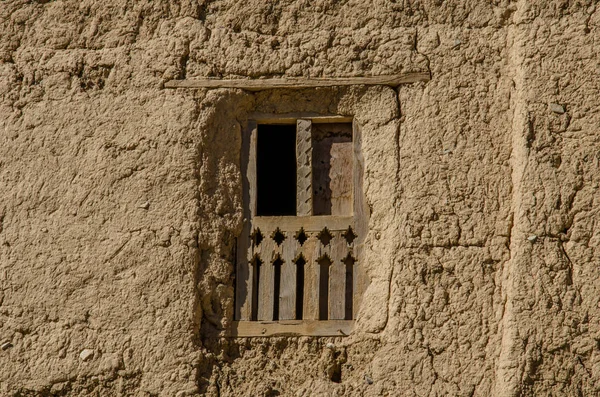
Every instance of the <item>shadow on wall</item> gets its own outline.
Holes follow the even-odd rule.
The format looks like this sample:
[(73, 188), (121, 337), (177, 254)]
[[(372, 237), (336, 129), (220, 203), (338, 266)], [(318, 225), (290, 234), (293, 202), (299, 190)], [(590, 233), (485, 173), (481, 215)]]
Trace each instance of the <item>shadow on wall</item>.
[(195, 283), (196, 287), (193, 309), (193, 322), (195, 343), (202, 353), (197, 367), (197, 383), (202, 393), (206, 393), (216, 371), (215, 366), (240, 357), (235, 344), (219, 343), (218, 334), (228, 326), (233, 317), (235, 245), (236, 237), (241, 231), (242, 224), (241, 189), (239, 165), (239, 155), (241, 147), (241, 127), (237, 120), (245, 117), (253, 102), (253, 97), (241, 91), (225, 90), (207, 91), (205, 98), (198, 99), (198, 110), (196, 152), (195, 165), (196, 169), (198, 212), (198, 247), (196, 261)]

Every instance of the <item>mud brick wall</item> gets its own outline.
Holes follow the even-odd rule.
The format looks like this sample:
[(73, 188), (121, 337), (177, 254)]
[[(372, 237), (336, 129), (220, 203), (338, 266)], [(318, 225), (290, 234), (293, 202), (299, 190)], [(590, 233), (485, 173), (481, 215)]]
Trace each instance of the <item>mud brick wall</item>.
[[(592, 0), (338, 1), (314, 0), (244, 1), (6, 0), (0, 4), (0, 396), (331, 396), (471, 396), (596, 395), (600, 393), (600, 14)], [(346, 338), (277, 337), (238, 340), (219, 337), (233, 319), (234, 246), (243, 224), (240, 163), (241, 133), (251, 112), (284, 113), (293, 111), (352, 115), (363, 130), (364, 188), (370, 212), (364, 267), (370, 279), (352, 335)], [(363, 87), (247, 92), (240, 90), (164, 89), (165, 81), (184, 78), (355, 77), (429, 71), (432, 80), (398, 87)]]

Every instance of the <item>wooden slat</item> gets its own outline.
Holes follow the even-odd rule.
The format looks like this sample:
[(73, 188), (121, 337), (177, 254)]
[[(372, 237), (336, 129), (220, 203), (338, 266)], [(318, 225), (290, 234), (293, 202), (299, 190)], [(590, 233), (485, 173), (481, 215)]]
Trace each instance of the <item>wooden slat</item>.
[(357, 237), (354, 243), (353, 252), (354, 256), (358, 261), (354, 267), (354, 281), (353, 318), (356, 318), (356, 314), (359, 310), (363, 295), (369, 283), (369, 279), (364, 270), (364, 264), (359, 264), (359, 262), (364, 263), (364, 252), (363, 243), (367, 235), (370, 213), (365, 198), (363, 188), (364, 161), (362, 153), (362, 136), (360, 127), (355, 119), (353, 126), (354, 162), (353, 166), (354, 190), (354, 216), (355, 220), (353, 229)]
[(281, 271), (281, 281), (279, 299), (279, 320), (292, 320), (296, 319), (296, 265), (293, 261), (299, 244), (291, 232), (288, 231), (286, 240), (282, 243), (282, 258), (284, 262)]
[(310, 112), (280, 113), (282, 114), (270, 113), (260, 113), (257, 112), (249, 114), (248, 118), (249, 120), (253, 120), (260, 124), (296, 124), (298, 119), (310, 120), (312, 124), (333, 123), (349, 123), (353, 121), (352, 117), (339, 115), (325, 114)]
[(311, 320), (318, 320), (318, 296), (319, 274), (318, 266), (316, 262), (316, 250), (317, 246), (316, 233), (308, 233), (309, 237), (300, 249), (300, 251), (306, 260), (305, 269), (303, 319)]
[[(251, 316), (252, 279), (251, 272), (248, 262), (248, 252), (250, 248), (250, 243), (249, 238), (251, 231), (251, 224), (250, 220), (252, 215), (251, 209), (256, 207), (251, 205), (244, 210), (244, 225), (241, 234), (238, 239), (236, 257), (236, 292), (235, 301), (234, 318), (240, 320), (250, 320)], [(246, 129), (242, 133), (241, 170), (242, 168), (242, 184), (243, 198), (245, 203), (255, 203), (256, 192), (255, 163), (256, 122), (249, 122)]]
[(249, 186), (248, 193), (248, 197), (246, 202), (248, 206), (250, 216), (253, 217), (256, 215), (257, 201), (257, 144), (258, 136), (257, 123), (254, 121), (249, 121), (246, 135), (248, 135), (248, 157), (246, 173), (247, 177), (247, 182)]
[(260, 270), (258, 309), (257, 319), (265, 321), (273, 321), (274, 293), (274, 270), (273, 265), (274, 253), (276, 245), (274, 241), (268, 236), (265, 237), (261, 243), (257, 248), (255, 252), (259, 255), (263, 263)]
[[(353, 232), (356, 237), (349, 243), (345, 236), (347, 253), (345, 254), (343, 263), (345, 271), (345, 314), (344, 319), (349, 320), (354, 319), (354, 304), (356, 291), (355, 282), (355, 276), (358, 272), (358, 266), (359, 266), (355, 249), (356, 244), (359, 240), (353, 227)], [(346, 259), (348, 253), (354, 260), (353, 264), (350, 260), (347, 264)]]
[(313, 202), (312, 197), (312, 141), (311, 130), (312, 125), (310, 120), (305, 120), (301, 119), (297, 120), (296, 137), (296, 151), (297, 173), (297, 190), (296, 199), (297, 203), (296, 208), (297, 216), (303, 217), (312, 215)]
[(280, 335), (299, 336), (348, 336), (352, 332), (354, 321), (339, 320), (331, 321), (306, 321), (295, 320), (291, 321), (269, 322), (253, 321), (234, 321), (231, 328), (226, 336), (231, 337), (267, 337)]
[(351, 216), (314, 216), (306, 217), (284, 216), (262, 216), (252, 218), (252, 226), (257, 227), (264, 231), (269, 230), (274, 230), (278, 227), (283, 231), (291, 231), (295, 232), (303, 228), (306, 232), (319, 231), (326, 227), (330, 230), (346, 230), (350, 226), (354, 224), (354, 218)]
[(346, 271), (344, 263), (342, 261), (348, 252), (346, 240), (342, 237), (341, 232), (333, 232), (334, 236), (330, 244), (331, 246), (331, 252), (332, 264), (330, 268), (329, 289), (329, 320), (341, 320), (345, 318), (345, 275)]
[(328, 215), (341, 216), (353, 214), (353, 160), (352, 123), (335, 123), (314, 126), (312, 131), (313, 155), (316, 160), (313, 165), (313, 215)]
[(234, 80), (220, 79), (200, 78), (192, 80), (172, 80), (165, 83), (165, 88), (237, 88), (252, 91), (280, 88), (295, 89), (358, 85), (385, 85), (395, 87), (401, 84), (405, 84), (417, 82), (426, 82), (430, 80), (430, 76), (429, 72), (413, 72), (401, 74), (363, 77), (331, 78), (279, 78), (257, 79), (238, 79)]

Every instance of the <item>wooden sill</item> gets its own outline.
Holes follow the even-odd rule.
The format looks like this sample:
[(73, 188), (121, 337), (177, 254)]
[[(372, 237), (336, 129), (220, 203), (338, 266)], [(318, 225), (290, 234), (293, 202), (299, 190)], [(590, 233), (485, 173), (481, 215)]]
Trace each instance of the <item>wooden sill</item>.
[(232, 337), (260, 337), (283, 336), (330, 336), (347, 336), (351, 333), (354, 324), (354, 320), (327, 320), (323, 321), (315, 320), (288, 320), (286, 321), (234, 321), (229, 332), (225, 336)]

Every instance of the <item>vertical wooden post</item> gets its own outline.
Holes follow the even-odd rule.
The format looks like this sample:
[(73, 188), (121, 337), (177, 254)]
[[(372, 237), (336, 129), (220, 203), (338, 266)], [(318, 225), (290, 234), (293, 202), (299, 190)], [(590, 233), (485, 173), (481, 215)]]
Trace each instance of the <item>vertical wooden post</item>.
[(248, 191), (248, 195), (246, 203), (248, 203), (249, 216), (253, 219), (256, 215), (257, 203), (257, 153), (258, 127), (256, 121), (249, 121), (248, 124), (249, 135), (248, 150), (248, 159), (247, 178), (249, 186)]
[(347, 243), (341, 231), (336, 231), (333, 238), (330, 243), (331, 247), (331, 254), (332, 264), (330, 268), (329, 291), (329, 320), (340, 320), (345, 318), (345, 276), (346, 270), (345, 265), (342, 261), (348, 252)]
[(237, 242), (236, 263), (236, 289), (234, 318), (238, 320), (251, 320), (252, 301), (251, 301), (253, 280), (251, 271), (248, 260), (250, 245), (251, 222), (256, 206), (256, 150), (257, 128), (256, 122), (249, 121), (247, 127), (242, 133), (241, 167), (242, 173), (242, 189), (244, 202), (249, 204), (244, 211), (244, 224), (242, 232)]
[[(297, 191), (296, 204), (297, 216), (311, 216), (313, 212), (312, 171), (312, 120), (297, 119), (296, 128), (296, 150), (297, 172)], [(318, 273), (316, 270), (317, 266), (313, 257), (314, 243), (314, 239), (310, 238), (305, 242), (302, 250), (296, 249), (302, 252), (306, 261), (305, 266), (304, 292), (303, 315), (304, 319), (318, 319)], [(299, 249), (299, 243), (295, 246)], [(294, 282), (296, 278), (294, 274)]]
[(258, 310), (257, 320), (261, 321), (273, 321), (274, 295), (274, 268), (273, 264), (276, 251), (277, 245), (270, 237), (269, 232), (265, 231), (265, 237), (259, 247), (259, 255), (263, 263), (261, 267), (259, 283)]
[(294, 232), (290, 231), (286, 231), (286, 238), (282, 245), (282, 258), (284, 262), (281, 271), (281, 281), (279, 299), (279, 320), (290, 320), (295, 319), (296, 305), (296, 265), (293, 261), (299, 245), (297, 241), (294, 237)]
[(297, 193), (296, 202), (297, 216), (308, 216), (312, 215), (313, 204), (312, 195), (312, 136), (311, 132), (312, 128), (312, 124), (311, 120), (297, 119), (296, 138), (296, 150), (297, 172)]
[[(364, 197), (363, 188), (363, 184), (364, 162), (361, 148), (362, 146), (362, 136), (360, 127), (355, 119), (353, 122), (353, 145), (354, 149), (353, 176), (354, 201), (353, 205), (354, 223), (354, 231), (357, 237), (354, 243), (354, 256), (358, 261), (355, 265), (353, 274), (354, 278), (353, 293), (354, 291), (353, 308), (353, 319), (355, 319), (361, 303), (363, 295), (368, 285), (368, 277), (365, 272), (363, 244), (365, 240), (368, 229), (368, 225), (370, 213)], [(358, 265), (360, 261), (362, 264)]]
[(303, 319), (308, 320), (318, 320), (319, 316), (319, 264), (316, 262), (318, 253), (317, 249), (319, 241), (316, 237), (316, 233), (309, 233), (308, 238), (302, 246), (301, 251), (306, 261), (305, 268), (304, 291), (304, 298)]

